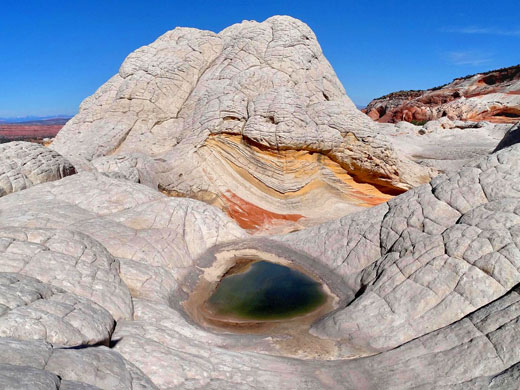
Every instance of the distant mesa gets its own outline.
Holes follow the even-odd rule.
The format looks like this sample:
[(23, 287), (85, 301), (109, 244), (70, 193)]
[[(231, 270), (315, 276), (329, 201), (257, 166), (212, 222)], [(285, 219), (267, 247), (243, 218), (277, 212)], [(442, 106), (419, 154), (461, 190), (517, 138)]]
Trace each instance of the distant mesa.
[(50, 149), (36, 143), (19, 141), (0, 144), (0, 197), (10, 193), (20, 191), (41, 183), (58, 180), (62, 178), (76, 173), (75, 168), (64, 158), (56, 152)]
[(445, 117), (451, 120), (477, 121), (487, 121), (495, 123), (514, 123), (520, 120), (520, 65), (467, 76), (455, 79), (450, 83), (437, 87), (425, 90), (415, 90), (395, 92), (373, 100), (368, 105), (363, 111), (372, 119), (384, 123), (395, 123), (402, 121), (420, 123)]
[(70, 119), (70, 117), (58, 116), (56, 117), (35, 117), (13, 118), (0, 118), (0, 143), (12, 141), (30, 141), (43, 143), (44, 139), (54, 138), (61, 129)]
[(52, 115), (50, 116), (35, 116), (13, 117), (0, 117), (0, 123), (11, 123), (32, 124), (60, 124), (64, 125), (73, 115)]

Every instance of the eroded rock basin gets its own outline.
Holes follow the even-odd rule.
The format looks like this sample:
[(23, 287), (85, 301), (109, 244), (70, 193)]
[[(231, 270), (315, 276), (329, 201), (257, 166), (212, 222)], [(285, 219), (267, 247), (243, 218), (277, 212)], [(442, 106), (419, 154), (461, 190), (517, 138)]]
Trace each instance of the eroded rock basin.
[(326, 296), (321, 287), (320, 283), (299, 271), (283, 265), (262, 260), (248, 262), (239, 268), (233, 267), (223, 278), (214, 292), (205, 305), (206, 310), (215, 316), (224, 316), (242, 321), (255, 320), (265, 321), (285, 319), (308, 314), (326, 302)]
[[(223, 251), (216, 254), (213, 261), (200, 277), (196, 285), (183, 305), (190, 317), (202, 327), (218, 333), (234, 333), (243, 335), (245, 344), (250, 343), (249, 348), (277, 355), (304, 358), (331, 359), (336, 353), (334, 342), (313, 336), (310, 332), (311, 325), (338, 306), (338, 298), (316, 272), (297, 262), (268, 253), (251, 249)], [(247, 338), (248, 333), (253, 338)]]

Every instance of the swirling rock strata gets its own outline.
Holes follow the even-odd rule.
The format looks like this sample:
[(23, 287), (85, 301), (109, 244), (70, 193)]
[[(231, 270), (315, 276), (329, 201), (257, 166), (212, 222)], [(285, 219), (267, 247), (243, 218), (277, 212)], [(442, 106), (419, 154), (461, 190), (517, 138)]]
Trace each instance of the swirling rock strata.
[[(351, 173), (332, 152), (322, 153), (309, 149), (277, 148), (275, 152), (269, 142), (298, 135), (269, 127), (256, 134), (254, 125), (264, 116), (251, 115), (253, 130), (247, 137), (229, 131), (216, 134), (189, 132), (201, 141), (197, 148), (186, 137), (164, 154), (154, 156), (131, 148), (125, 141), (146, 134), (127, 132), (125, 119), (115, 123), (97, 145), (85, 143), (74, 157), (103, 172), (83, 172), (57, 181), (40, 184), (0, 198), (0, 336), (0, 381), (0, 387), (55, 389), (305, 389), (516, 389), (520, 373), (520, 289), (520, 145), (510, 146), (372, 208), (293, 233), (268, 237), (251, 236), (223, 211), (199, 200), (169, 197), (155, 189), (153, 182), (142, 183), (144, 168), (151, 169), (158, 184), (175, 169), (188, 177), (183, 185), (212, 174), (204, 165), (185, 170), (203, 158), (222, 166), (211, 172), (228, 172), (228, 176), (215, 175), (213, 185), (198, 188), (207, 202), (215, 202), (211, 189), (222, 183), (268, 182), (271, 189), (297, 191), (302, 181), (311, 187), (352, 188), (367, 192)], [(242, 255), (254, 253), (305, 269), (318, 278), (334, 299), (331, 310), (315, 323), (293, 322), (277, 333), (222, 330), (199, 321), (189, 305), (202, 282), (218, 281)], [(265, 27), (292, 37), (292, 19), (276, 18), (265, 24), (249, 23), (233, 26), (220, 34), (178, 30), (164, 36), (168, 44), (171, 37), (184, 60), (167, 65), (184, 69), (183, 81), (170, 74), (171, 82), (191, 82), (198, 88), (198, 69), (219, 64), (224, 75), (235, 70), (218, 61), (221, 49), (238, 33), (262, 36)], [(263, 224), (257, 200), (232, 189), (221, 193), (236, 203), (235, 220), (253, 211), (254, 219), (245, 222)], [(299, 49), (273, 43), (272, 58), (299, 62)], [(202, 126), (212, 120), (211, 95), (207, 93), (194, 113), (210, 115), (192, 122)], [(106, 95), (106, 100), (88, 100), (86, 105), (149, 105), (139, 99), (113, 99)], [(160, 108), (184, 107), (197, 92), (182, 88), (178, 97)], [(368, 153), (375, 143), (361, 141), (354, 129), (344, 137), (360, 147)], [(285, 90), (287, 105), (276, 106), (280, 113), (298, 111), (294, 98)], [(271, 211), (269, 217), (299, 222), (302, 214)], [(268, 92), (255, 103), (259, 112), (278, 97)], [(101, 111), (87, 109), (93, 123), (105, 123)], [(374, 165), (383, 155), (392, 160), (391, 148), (374, 151)], [(240, 169), (241, 157), (266, 169)], [(151, 64), (143, 74), (144, 63), (134, 71), (144, 76), (161, 70)], [(143, 48), (144, 59), (153, 65), (155, 49)], [(200, 38), (192, 42), (178, 35), (181, 31)], [(314, 199), (304, 185), (301, 198)], [(111, 155), (101, 156), (114, 146), (121, 148)], [(203, 53), (214, 53), (208, 66)], [(176, 185), (162, 191), (183, 191)], [(302, 72), (300, 65), (286, 76)], [(306, 180), (296, 180), (303, 168)], [(239, 53), (257, 47), (245, 45)], [(191, 160), (173, 159), (188, 154)], [(272, 81), (283, 76), (274, 71)], [(117, 77), (109, 83), (125, 83)]]
[[(220, 207), (248, 230), (269, 230), (281, 224), (283, 230), (296, 229), (342, 215), (386, 200), (396, 194), (429, 180), (433, 172), (416, 164), (396, 152), (374, 123), (358, 111), (348, 97), (309, 27), (294, 18), (277, 16), (260, 23), (251, 21), (234, 25), (218, 33), (178, 27), (129, 55), (116, 75), (82, 103), (79, 114), (69, 121), (56, 138), (51, 147), (80, 165), (90, 160), (97, 167), (115, 174), (118, 166), (128, 172), (128, 163), (107, 164), (107, 160), (138, 153), (151, 157), (145, 167), (152, 182), (169, 195), (192, 197)], [(131, 174), (134, 181), (140, 175), (136, 172)], [(131, 163), (138, 171), (144, 167)]]
[(313, 332), (324, 337), (347, 340), (370, 353), (391, 349), (408, 341), (457, 321), (468, 314), (508, 293), (520, 282), (520, 256), (518, 231), (519, 186), (518, 176), (520, 169), (518, 154), (520, 149), (516, 146), (493, 155), (448, 176), (439, 176), (430, 183), (410, 191), (370, 211), (287, 236), (284, 241), (294, 247), (320, 258), (344, 276), (346, 283), (359, 293), (356, 300), (343, 309), (315, 324)]
[[(32, 362), (17, 363), (12, 359), (0, 368), (13, 384), (35, 375), (56, 388), (72, 380), (105, 389), (118, 388), (115, 380), (101, 379), (96, 370), (116, 364), (128, 387), (133, 380), (132, 372), (143, 372), (158, 388), (266, 388), (311, 389), (366, 388), (370, 389), (445, 388), (514, 388), (520, 360), (514, 341), (520, 336), (518, 227), (520, 148), (514, 145), (464, 168), (460, 172), (441, 176), (384, 204), (306, 230), (269, 239), (249, 236), (218, 209), (192, 199), (170, 198), (143, 185), (94, 173), (83, 173), (8, 195), (0, 200), (0, 228), (11, 244), (0, 258), (4, 270), (18, 263), (32, 250), (33, 264), (48, 250), (76, 257), (75, 244), (66, 249), (58, 238), (80, 241), (85, 253), (94, 251), (104, 264), (119, 263), (118, 272), (132, 295), (132, 316), (118, 319), (114, 332), (109, 331), (112, 350), (90, 346), (75, 350), (53, 349), (60, 363), (40, 365), (38, 356), (51, 350), (43, 333), (34, 332), (30, 335), (43, 341), (22, 341), (28, 337), (14, 332), (0, 346), (4, 350), (23, 349)], [(309, 336), (290, 343), (291, 336), (264, 334), (229, 335), (200, 327), (187, 315), (182, 306), (197, 279), (212, 265), (209, 253), (251, 248), (280, 256), (317, 271), (340, 297), (338, 308), (313, 325)], [(29, 274), (31, 285), (54, 285), (72, 295), (83, 294), (83, 287), (60, 282), (61, 269), (51, 268), (33, 274), (28, 266), (11, 275), (21, 280)], [(68, 369), (71, 363), (83, 368), (92, 353), (96, 360), (86, 365), (93, 370)], [(78, 261), (83, 270), (96, 269), (100, 264)], [(63, 323), (46, 321), (48, 328), (60, 329)], [(110, 302), (97, 298), (98, 305), (110, 310)], [(23, 203), (28, 207), (24, 211), (13, 209), (13, 205)], [(83, 326), (96, 330), (94, 322), (84, 322)], [(102, 378), (111, 378), (115, 373), (109, 370)], [(145, 377), (138, 382), (152, 384)]]

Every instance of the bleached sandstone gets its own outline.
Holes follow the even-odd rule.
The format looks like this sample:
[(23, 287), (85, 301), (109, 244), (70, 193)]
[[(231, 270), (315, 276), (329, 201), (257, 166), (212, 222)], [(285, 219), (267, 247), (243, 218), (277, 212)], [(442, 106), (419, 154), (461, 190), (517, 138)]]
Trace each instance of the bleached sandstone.
[(0, 144), (0, 196), (19, 191), (37, 184), (60, 179), (64, 177), (75, 173), (75, 168), (63, 157), (56, 152), (38, 144), (27, 142), (17, 142), (19, 141)]
[(518, 210), (520, 197), (518, 176), (520, 172), (519, 147), (492, 155), (449, 176), (439, 176), (429, 184), (417, 188), (369, 211), (290, 235), (282, 239), (293, 247), (320, 258), (344, 276), (346, 283), (354, 289), (364, 291), (353, 303), (313, 326), (316, 334), (337, 339), (348, 339), (349, 343), (375, 351), (391, 349), (419, 336), (448, 325), (505, 294), (520, 282), (520, 256), (518, 230), (519, 219)]
[[(116, 75), (82, 103), (80, 111), (58, 134), (52, 146), (80, 167), (91, 161), (98, 170), (137, 181), (143, 177), (170, 195), (192, 197), (220, 207), (248, 230), (289, 230), (325, 221), (389, 199), (389, 195), (401, 192), (429, 180), (434, 171), (415, 164), (404, 155), (397, 153), (388, 140), (371, 120), (356, 109), (323, 54), (314, 34), (307, 25), (293, 18), (277, 16), (260, 23), (248, 20), (217, 33), (179, 27), (129, 55)], [(149, 157), (136, 160), (135, 153)]]
[(30, 276), (96, 302), (110, 312), (114, 319), (129, 318), (132, 314), (132, 307), (131, 298), (127, 287), (121, 280), (119, 274), (119, 264), (104, 247), (90, 237), (79, 232), (62, 229), (58, 230), (52, 229), (18, 228), (12, 227), (0, 229), (0, 272), (12, 272)]
[(496, 151), (497, 151), (515, 144), (519, 142), (520, 140), (520, 122), (518, 122), (518, 123), (514, 125), (508, 130), (503, 138), (497, 146), (495, 150)]
[(79, 349), (60, 348), (41, 341), (22, 341), (10, 338), (0, 338), (0, 386), (5, 389), (78, 390), (156, 390), (157, 388), (139, 369), (116, 353), (105, 347), (95, 347)]
[[(0, 361), (0, 387), (56, 389), (397, 389), (516, 389), (519, 383), (520, 351), (516, 346), (520, 335), (520, 145), (512, 145), (372, 208), (293, 233), (262, 237), (251, 235), (220, 209), (194, 199), (170, 197), (154, 189), (154, 180), (170, 176), (172, 166), (191, 180), (207, 177), (217, 184), (220, 171), (230, 173), (224, 179), (232, 183), (245, 172), (224, 166), (210, 173), (203, 164), (190, 171), (203, 155), (215, 164), (224, 162), (217, 154), (229, 156), (227, 161), (258, 160), (251, 172), (275, 189), (298, 189), (298, 181), (287, 174), (271, 177), (273, 172), (289, 172), (284, 166), (296, 156), (326, 178), (336, 171), (320, 151), (318, 159), (306, 149), (272, 151), (269, 142), (305, 143), (306, 132), (290, 131), (285, 121), (310, 115), (297, 101), (316, 97), (313, 83), (278, 90), (280, 94), (253, 91), (255, 106), (247, 134), (257, 142), (248, 146), (237, 140), (236, 119), (215, 120), (228, 126), (218, 139), (193, 131), (193, 124), (212, 127), (213, 101), (207, 89), (193, 113), (206, 116), (192, 120), (190, 127), (178, 126), (179, 141), (167, 135), (155, 145), (152, 136), (126, 129), (126, 119), (104, 128), (102, 124), (120, 117), (117, 107), (151, 104), (155, 98), (175, 123), (195, 100), (202, 78), (214, 83), (216, 102), (228, 76), (239, 73), (227, 61), (217, 62), (225, 49), (231, 58), (245, 56), (254, 71), (257, 58), (266, 58), (249, 39), (276, 32), (281, 38), (268, 46), (271, 74), (256, 74), (274, 82), (313, 71), (315, 40), (301, 24), (283, 16), (261, 24), (254, 22), (233, 26), (219, 34), (183, 29), (168, 33), (153, 45), (139, 50), (123, 67), (123, 71), (86, 102), (76, 120), (78, 140), (89, 132), (100, 132), (93, 143), (76, 144), (78, 154), (72, 157), (83, 167), (99, 169), (35, 186), (0, 198), (0, 336)], [(213, 280), (228, 270), (219, 261), (245, 252), (263, 254), (304, 269), (319, 278), (335, 297), (332, 310), (299, 334), (289, 327), (281, 333), (227, 332), (204, 325), (187, 304), (198, 284), (207, 277)], [(146, 93), (133, 74), (146, 78), (151, 89), (159, 73), (167, 77), (166, 86), (183, 86), (176, 95), (147, 95), (149, 100), (114, 98), (119, 93)], [(375, 144), (358, 140), (360, 149), (392, 162), (392, 148), (371, 151)], [(267, 126), (255, 127), (272, 105), (281, 116)], [(358, 114), (344, 118), (341, 106), (335, 119), (356, 131)], [(168, 153), (153, 155), (130, 147), (141, 142), (151, 148), (168, 148)], [(334, 148), (333, 144), (326, 145), (307, 127), (311, 148)], [(415, 127), (403, 125), (380, 129), (386, 134), (416, 131)], [(166, 64), (158, 51), (173, 50), (180, 61)], [(156, 124), (156, 133), (171, 135), (168, 121)], [(334, 103), (334, 78), (331, 86), (320, 90)], [(181, 137), (187, 130), (205, 146)], [(78, 125), (88, 114), (93, 127)], [(301, 43), (308, 51), (290, 45), (295, 40)], [(103, 104), (113, 108), (113, 117), (104, 111)], [(283, 65), (289, 73), (284, 76), (276, 71)], [(180, 159), (188, 149), (192, 160)], [(244, 47), (233, 44), (243, 38)]]
[(505, 123), (493, 123), (485, 121), (475, 122), (452, 120), (444, 117), (437, 120), (431, 120), (423, 126), (416, 126), (407, 122), (400, 122), (395, 125), (391, 124), (380, 124), (380, 131), (389, 136), (396, 150), (400, 153), (408, 156), (421, 165), (434, 168), (442, 173), (455, 172), (467, 163), (478, 160), (496, 150), (497, 146), (504, 136), (514, 125)]
[(36, 279), (23, 276), (17, 273), (0, 273), (0, 336), (16, 338), (22, 340), (41, 339), (56, 345), (77, 346), (91, 344), (108, 343), (115, 324), (111, 315), (104, 309), (90, 300), (68, 293), (63, 290), (41, 282)]
[[(133, 317), (119, 320), (111, 339), (115, 351), (142, 371), (160, 388), (263, 388), (284, 387), (289, 389), (344, 388), (472, 388), (466, 382), (482, 388), (493, 388), (498, 382), (507, 390), (515, 380), (515, 366), (520, 360), (512, 341), (520, 335), (517, 285), (520, 281), (518, 269), (518, 176), (520, 148), (515, 145), (448, 176), (442, 176), (383, 205), (318, 226), (271, 240), (263, 238), (251, 238), (219, 210), (194, 200), (170, 198), (142, 185), (93, 173), (83, 173), (7, 196), (0, 200), (0, 227), (25, 243), (28, 230), (38, 232), (44, 228), (70, 237), (70, 229), (76, 230), (87, 247), (105, 246), (119, 263), (121, 276), (132, 292)], [(281, 338), (269, 335), (234, 335), (213, 333), (197, 325), (186, 315), (180, 303), (186, 299), (200, 270), (212, 264), (207, 254), (213, 245), (217, 248), (255, 248), (287, 258), (297, 264), (317, 270), (340, 296), (343, 307), (313, 325), (312, 333), (320, 337), (320, 344), (332, 346), (324, 360), (301, 360), (285, 357), (285, 350), (275, 350)], [(27, 213), (12, 210), (12, 205), (26, 200)], [(46, 202), (63, 211), (51, 220)], [(87, 371), (82, 378), (70, 377), (103, 388), (112, 387), (89, 382)], [(37, 373), (53, 379), (58, 368)], [(38, 349), (31, 346), (26, 353), (36, 358)], [(9, 264), (13, 261), (4, 256), (0, 264)], [(111, 197), (103, 196), (110, 189)]]

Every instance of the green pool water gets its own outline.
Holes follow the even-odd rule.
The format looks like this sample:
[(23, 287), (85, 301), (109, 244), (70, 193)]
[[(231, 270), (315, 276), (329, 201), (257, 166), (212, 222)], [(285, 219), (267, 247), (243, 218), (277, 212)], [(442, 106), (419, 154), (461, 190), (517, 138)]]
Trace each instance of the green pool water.
[(326, 297), (319, 283), (306, 275), (288, 267), (265, 261), (259, 261), (251, 264), (248, 269), (244, 272), (227, 276), (222, 279), (216, 290), (207, 302), (209, 309), (219, 315), (228, 315), (245, 319), (264, 320), (270, 320), (294, 317), (310, 312), (325, 302)]

